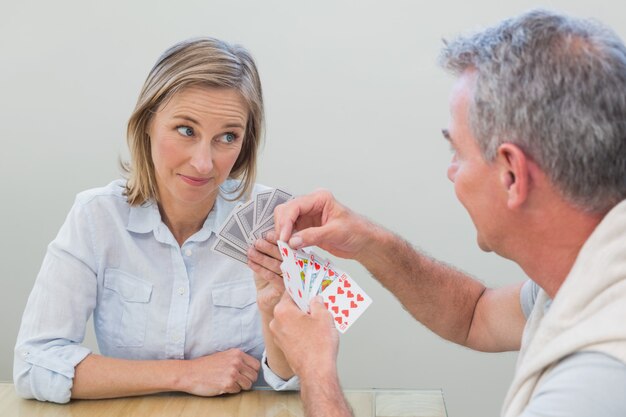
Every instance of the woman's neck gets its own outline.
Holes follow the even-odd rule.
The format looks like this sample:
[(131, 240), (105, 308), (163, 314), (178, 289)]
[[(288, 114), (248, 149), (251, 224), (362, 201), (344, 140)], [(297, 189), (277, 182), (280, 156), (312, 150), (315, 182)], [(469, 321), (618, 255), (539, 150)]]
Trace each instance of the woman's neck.
[(162, 220), (169, 229), (180, 246), (182, 246), (187, 239), (201, 229), (208, 215), (213, 208), (215, 201), (215, 196), (210, 201), (206, 201), (201, 204), (197, 204), (193, 205), (184, 203), (173, 204), (163, 203), (159, 203), (159, 209)]

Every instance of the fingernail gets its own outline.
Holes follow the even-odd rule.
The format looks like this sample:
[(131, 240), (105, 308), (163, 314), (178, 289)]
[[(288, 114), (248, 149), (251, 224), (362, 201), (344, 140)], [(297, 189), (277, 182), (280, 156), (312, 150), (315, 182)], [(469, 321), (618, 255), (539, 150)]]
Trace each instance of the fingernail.
[(302, 245), (302, 239), (301, 237), (296, 235), (297, 236), (292, 236), (292, 237), (289, 241), (289, 246), (294, 249), (299, 249)]

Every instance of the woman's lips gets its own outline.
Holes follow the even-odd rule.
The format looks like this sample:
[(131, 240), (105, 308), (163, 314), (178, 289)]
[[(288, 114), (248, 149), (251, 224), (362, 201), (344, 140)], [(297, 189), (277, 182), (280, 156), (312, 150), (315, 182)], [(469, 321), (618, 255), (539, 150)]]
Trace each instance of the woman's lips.
[(207, 184), (210, 180), (210, 178), (200, 178), (187, 176), (182, 174), (178, 174), (183, 181), (190, 185), (195, 186), (201, 186)]

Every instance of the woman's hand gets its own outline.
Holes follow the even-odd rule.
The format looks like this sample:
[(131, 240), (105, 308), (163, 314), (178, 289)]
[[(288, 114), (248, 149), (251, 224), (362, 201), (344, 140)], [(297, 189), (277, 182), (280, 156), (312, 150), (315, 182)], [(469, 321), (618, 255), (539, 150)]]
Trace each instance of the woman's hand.
[(254, 272), (255, 280), (257, 291), (257, 303), (260, 311), (267, 316), (273, 316), (273, 311), (274, 307), (279, 301), (284, 291), (284, 286), (280, 266), (283, 261), (272, 232), (266, 239), (258, 239), (248, 251), (248, 265)]
[(186, 368), (181, 379), (181, 391), (200, 396), (214, 396), (229, 393), (237, 393), (243, 390), (249, 390), (257, 378), (261, 364), (256, 358), (234, 348), (225, 351), (182, 362)]

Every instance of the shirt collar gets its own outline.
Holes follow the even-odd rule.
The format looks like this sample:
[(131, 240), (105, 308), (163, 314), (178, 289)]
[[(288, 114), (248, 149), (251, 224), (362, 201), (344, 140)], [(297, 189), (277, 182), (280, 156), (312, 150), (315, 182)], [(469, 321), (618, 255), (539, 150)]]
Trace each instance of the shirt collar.
[(153, 201), (149, 201), (137, 206), (131, 206), (129, 216), (127, 227), (127, 230), (137, 233), (148, 233), (157, 229), (161, 222), (161, 218), (157, 204)]
[[(215, 201), (213, 209), (209, 213), (201, 229), (189, 238), (188, 241), (204, 241), (210, 238), (212, 233), (217, 234), (221, 225), (226, 221), (226, 219), (240, 201), (228, 201), (221, 195), (224, 190), (228, 198), (236, 185), (233, 180), (227, 180), (223, 186)], [(155, 232), (155, 236), (160, 235), (160, 231), (167, 228), (162, 222), (158, 206), (153, 199), (138, 206), (131, 206), (127, 226), (127, 230), (136, 233), (146, 233)]]

